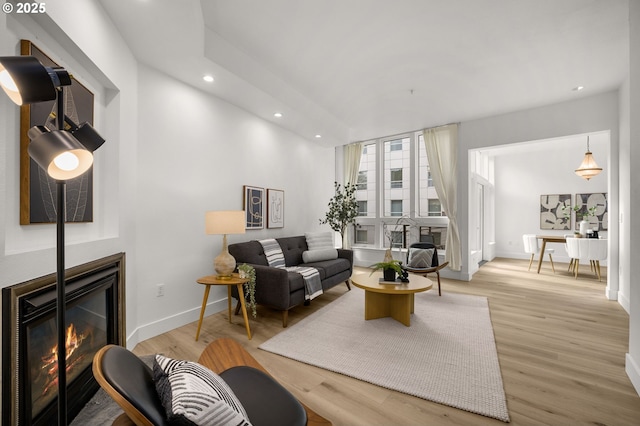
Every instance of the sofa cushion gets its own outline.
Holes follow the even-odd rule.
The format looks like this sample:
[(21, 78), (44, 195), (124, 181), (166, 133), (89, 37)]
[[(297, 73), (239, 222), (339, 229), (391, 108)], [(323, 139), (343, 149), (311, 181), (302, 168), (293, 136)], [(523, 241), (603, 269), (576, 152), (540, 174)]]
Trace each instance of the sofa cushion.
[(294, 237), (290, 237), (278, 238), (276, 239), (280, 245), (285, 259), (285, 265), (288, 267), (293, 266), (297, 266), (303, 263), (302, 254), (304, 251), (308, 250), (307, 244), (304, 236), (298, 236)]
[(338, 253), (337, 249), (333, 248), (326, 248), (322, 249), (308, 250), (302, 253), (304, 263), (309, 263), (322, 261), (327, 260), (333, 260), (338, 258)]
[(184, 425), (207, 425), (211, 424), (222, 425), (237, 425), (250, 426), (247, 414), (242, 405), (231, 389), (220, 376), (198, 363), (173, 359), (157, 354), (154, 360), (153, 375), (158, 394), (166, 411), (168, 420), (171, 424)]
[(252, 240), (252, 241), (230, 244), (228, 247), (229, 253), (235, 258), (238, 263), (246, 263), (256, 265), (261, 265), (268, 266), (268, 262), (264, 253), (263, 247), (258, 241)]
[(313, 267), (317, 269), (320, 273), (321, 279), (324, 280), (325, 278), (333, 276), (345, 271), (349, 271), (351, 267), (350, 262), (346, 259), (340, 258), (332, 260), (322, 261), (305, 264), (304, 266)]

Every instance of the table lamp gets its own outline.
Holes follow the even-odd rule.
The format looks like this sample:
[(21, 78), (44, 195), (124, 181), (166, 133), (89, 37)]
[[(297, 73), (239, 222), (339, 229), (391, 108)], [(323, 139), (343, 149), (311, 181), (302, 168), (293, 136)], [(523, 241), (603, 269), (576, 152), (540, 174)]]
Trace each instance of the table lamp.
[(235, 258), (229, 253), (227, 242), (227, 234), (245, 234), (245, 215), (244, 211), (208, 211), (205, 216), (205, 222), (206, 234), (223, 234), (223, 244), (222, 251), (214, 260), (214, 268), (219, 279), (230, 278), (236, 266)]

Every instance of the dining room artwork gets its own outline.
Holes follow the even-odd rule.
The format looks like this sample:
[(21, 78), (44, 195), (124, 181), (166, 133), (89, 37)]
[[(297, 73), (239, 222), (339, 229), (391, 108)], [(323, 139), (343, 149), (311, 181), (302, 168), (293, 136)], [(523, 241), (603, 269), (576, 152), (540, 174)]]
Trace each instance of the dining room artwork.
[(576, 218), (575, 228), (579, 229), (579, 219), (583, 219), (589, 221), (588, 228), (599, 231), (608, 231), (608, 210), (607, 193), (589, 193), (585, 194), (575, 194)]
[[(548, 195), (540, 195), (540, 229), (545, 230), (571, 230), (571, 194), (552, 194)], [(570, 212), (567, 216), (566, 212)]]
[[(607, 231), (608, 213), (607, 193), (589, 193), (585, 194), (575, 194), (575, 203), (572, 203), (572, 199), (571, 194), (549, 194), (540, 196), (540, 230), (571, 230), (572, 228), (579, 229), (579, 222), (586, 216), (589, 223), (589, 228), (600, 231)], [(573, 227), (571, 211), (575, 211), (575, 219)]]

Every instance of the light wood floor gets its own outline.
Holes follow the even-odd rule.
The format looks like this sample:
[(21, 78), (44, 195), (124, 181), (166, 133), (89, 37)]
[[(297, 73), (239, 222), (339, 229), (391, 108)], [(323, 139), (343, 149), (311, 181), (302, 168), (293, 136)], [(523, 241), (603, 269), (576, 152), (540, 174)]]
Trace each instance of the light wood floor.
[[(567, 264), (556, 264), (557, 273), (553, 275), (546, 261), (540, 274), (527, 271), (528, 260), (497, 259), (482, 266), (470, 283), (443, 279), (442, 292), (469, 293), (488, 297), (510, 417), (512, 425), (640, 425), (640, 400), (624, 371), (625, 354), (628, 350), (628, 316), (618, 303), (604, 298), (605, 282), (598, 282), (583, 264), (580, 278), (576, 280), (566, 272)], [(241, 316), (234, 316), (232, 325), (228, 323), (227, 310), (205, 317), (199, 341), (195, 342), (196, 322), (184, 326), (138, 344), (133, 351), (139, 355), (161, 353), (185, 359), (196, 360), (206, 345), (217, 337), (233, 336), (286, 387), (301, 400), (336, 425), (499, 425), (503, 422), (385, 389), (256, 349), (260, 344), (282, 330), (280, 313), (259, 306), (257, 319), (251, 319), (252, 341), (247, 340)], [(299, 306), (289, 313), (289, 326), (344, 294), (347, 290), (345, 285), (340, 285), (313, 301), (310, 307)]]

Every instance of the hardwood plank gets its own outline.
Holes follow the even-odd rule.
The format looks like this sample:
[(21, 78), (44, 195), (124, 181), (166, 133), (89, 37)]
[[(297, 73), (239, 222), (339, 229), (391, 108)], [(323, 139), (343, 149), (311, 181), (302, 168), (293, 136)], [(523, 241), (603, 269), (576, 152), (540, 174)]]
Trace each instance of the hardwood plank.
[[(624, 426), (640, 424), (640, 400), (624, 371), (625, 354), (628, 350), (628, 316), (618, 303), (604, 298), (607, 269), (602, 267), (602, 283), (584, 265), (577, 281), (567, 270), (568, 264), (556, 263), (556, 274), (544, 268), (540, 274), (527, 270), (528, 260), (497, 259), (482, 266), (470, 282), (442, 279), (442, 291), (481, 295), (488, 298), (510, 416), (512, 425), (551, 425), (594, 424)], [(232, 336), (261, 364), (302, 402), (337, 425), (379, 425), (400, 424), (423, 425), (498, 425), (502, 422), (379, 387), (256, 349), (260, 344), (283, 330), (280, 313), (259, 305), (257, 319), (250, 318), (253, 337), (249, 342), (242, 321), (230, 325), (226, 310), (204, 318), (199, 342), (194, 341), (197, 321), (140, 343), (133, 350), (139, 355), (158, 353), (196, 361), (208, 343), (219, 337)], [(348, 290), (341, 284), (313, 301), (311, 305), (294, 308), (289, 314), (289, 327), (344, 294)]]

